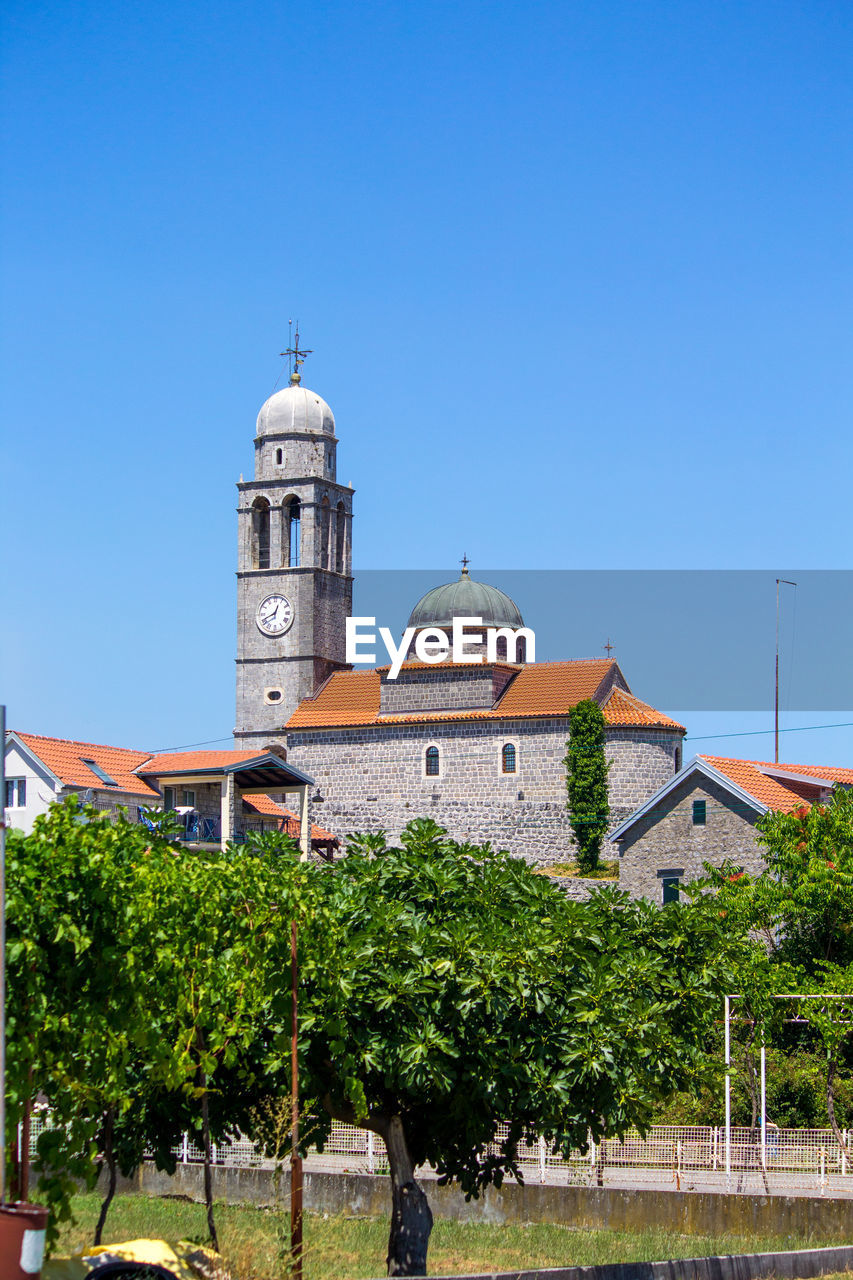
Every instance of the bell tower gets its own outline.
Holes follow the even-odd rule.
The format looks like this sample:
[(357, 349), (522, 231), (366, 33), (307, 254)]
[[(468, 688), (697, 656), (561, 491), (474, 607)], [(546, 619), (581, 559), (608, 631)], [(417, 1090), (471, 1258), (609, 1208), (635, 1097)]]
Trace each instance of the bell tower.
[(238, 482), (238, 630), (235, 745), (247, 749), (285, 739), (284, 727), (298, 703), (345, 663), (345, 620), (352, 608), (352, 489), (337, 483), (335, 422), (331, 409), (317, 394), (301, 385), (297, 334), (296, 369), (287, 388), (272, 395), (262, 407), (256, 423), (254, 480)]

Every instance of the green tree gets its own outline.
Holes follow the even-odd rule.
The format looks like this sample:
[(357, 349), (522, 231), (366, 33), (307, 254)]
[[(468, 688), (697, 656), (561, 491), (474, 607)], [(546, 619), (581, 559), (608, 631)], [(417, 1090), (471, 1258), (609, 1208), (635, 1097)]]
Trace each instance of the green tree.
[(53, 806), (28, 836), (13, 832), (8, 851), (9, 1132), (40, 1092), (47, 1098), (52, 1124), (38, 1137), (39, 1193), (52, 1207), (54, 1224), (68, 1216), (75, 1177), (92, 1186), (102, 1165), (108, 1169), (107, 1190), (96, 1234), (100, 1237), (118, 1170), (130, 1174), (151, 1146), (160, 1168), (175, 1169), (171, 1149), (185, 1128), (199, 1128), (205, 1151), (205, 1185), (210, 1235), (217, 1239), (212, 1207), (211, 1144), (241, 1129), (248, 1131), (257, 1100), (288, 1088), (289, 1008), (280, 977), (289, 960), (290, 921), (302, 913), (314, 883), (293, 842), (282, 836), (273, 847), (203, 853), (176, 847), (162, 833), (70, 803)]
[(590, 874), (598, 868), (603, 835), (607, 832), (609, 817), (608, 777), (609, 767), (605, 757), (605, 721), (600, 707), (593, 699), (585, 699), (569, 711), (570, 736), (567, 745), (567, 754), (563, 762), (567, 770), (567, 806), (578, 850), (577, 859), (579, 871)]
[[(758, 822), (758, 840), (764, 849), (765, 868), (757, 875), (747, 874), (729, 863), (718, 869), (709, 866), (705, 888), (710, 888), (733, 933), (762, 939), (762, 947), (751, 952), (751, 964), (739, 975), (738, 988), (747, 997), (738, 1010), (752, 1018), (752, 1025), (801, 1063), (800, 1094), (807, 1099), (817, 1062), (823, 1076), (823, 1109), (841, 1144), (838, 1104), (845, 1108), (847, 1091), (841, 1079), (853, 1062), (850, 1031), (853, 1002), (829, 998), (853, 992), (853, 792), (838, 788), (827, 804), (802, 805), (788, 813), (770, 811)], [(793, 1006), (771, 997), (795, 992), (809, 997)], [(794, 1007), (801, 1022), (794, 1030), (780, 1021), (783, 1013), (790, 1019)]]
[[(389, 1275), (424, 1275), (432, 1218), (425, 1194), (415, 1181), (415, 1167), (429, 1161), (443, 1182), (456, 1181), (469, 1196), (509, 1175), (518, 1177), (518, 1143), (542, 1134), (552, 1149), (564, 1151), (650, 1121), (661, 1099), (676, 1089), (699, 1087), (708, 1067), (702, 1047), (730, 972), (720, 914), (708, 899), (662, 911), (609, 889), (584, 904), (571, 902), (555, 887), (506, 853), (455, 843), (430, 820), (418, 820), (408, 825), (397, 848), (375, 836), (354, 839), (334, 874), (319, 874), (328, 904), (323, 928), (303, 931), (303, 946), (314, 953), (315, 965), (301, 992), (302, 1085), (332, 1117), (374, 1130), (387, 1144), (391, 1178), (392, 1211), (387, 1260)], [(498, 1123), (509, 1123), (509, 1137), (497, 1139)]]
[[(121, 818), (116, 822), (71, 798), (38, 820), (31, 835), (10, 831), (7, 852), (8, 1085), (10, 1127), (27, 1119), (37, 1093), (48, 1098), (51, 1124), (37, 1139), (38, 1190), (51, 1206), (53, 1226), (68, 1216), (74, 1177), (92, 1186), (103, 1163), (108, 1168), (108, 1189), (97, 1231), (99, 1237), (115, 1181), (117, 1157), (127, 1173), (141, 1160), (144, 1134), (131, 1152), (123, 1121), (148, 1106), (148, 1084), (142, 1065), (149, 1036), (150, 995), (132, 940), (136, 907), (130, 890), (135, 859), (152, 855), (154, 844), (164, 846), (171, 861), (176, 856), (171, 847)], [(26, 1187), (28, 1151), (18, 1180)]]

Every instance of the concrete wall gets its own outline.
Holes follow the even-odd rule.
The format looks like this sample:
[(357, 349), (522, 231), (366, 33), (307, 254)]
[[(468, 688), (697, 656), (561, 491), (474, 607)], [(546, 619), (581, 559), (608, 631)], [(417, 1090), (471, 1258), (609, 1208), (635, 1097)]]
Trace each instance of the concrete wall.
[[(642, 896), (656, 902), (662, 902), (662, 869), (678, 872), (683, 883), (702, 877), (704, 861), (720, 866), (727, 858), (753, 874), (762, 868), (761, 850), (755, 839), (756, 812), (714, 781), (693, 775), (672, 791), (655, 810), (636, 823), (618, 846), (620, 857), (620, 886), (636, 897)], [(693, 825), (693, 800), (706, 800), (706, 825)]]
[[(507, 1182), (499, 1189), (490, 1186), (478, 1200), (467, 1201), (458, 1187), (440, 1185), (426, 1177), (421, 1181), (436, 1216), (461, 1221), (563, 1223), (579, 1228), (642, 1231), (653, 1225), (675, 1233), (720, 1236), (727, 1234), (807, 1236), (817, 1241), (849, 1240), (852, 1205), (849, 1198), (770, 1196), (648, 1190), (574, 1187)], [(390, 1209), (390, 1181), (387, 1176), (306, 1172), (304, 1176), (304, 1204), (309, 1212), (387, 1216)], [(214, 1198), (228, 1202), (267, 1205), (286, 1202), (289, 1197), (289, 1170), (277, 1178), (272, 1170), (215, 1166), (213, 1170)], [(133, 1179), (120, 1180), (119, 1191), (160, 1195), (181, 1195), (203, 1201), (203, 1172), (201, 1164), (179, 1165), (174, 1177), (156, 1171), (152, 1164), (146, 1164)]]

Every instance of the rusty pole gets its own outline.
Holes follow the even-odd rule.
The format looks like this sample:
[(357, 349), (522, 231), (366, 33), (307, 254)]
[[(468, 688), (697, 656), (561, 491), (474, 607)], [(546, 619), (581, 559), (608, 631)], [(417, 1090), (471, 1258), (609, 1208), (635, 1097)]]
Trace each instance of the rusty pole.
[(293, 1267), (292, 1272), (293, 1280), (302, 1280), (303, 1230), (303, 1180), (302, 1159), (299, 1153), (299, 1098), (298, 1075), (298, 1026), (297, 1022), (298, 1002), (297, 928), (295, 919), (291, 927), (292, 1012), (291, 1064), (292, 1076), (292, 1148), (291, 1171), (291, 1251)]

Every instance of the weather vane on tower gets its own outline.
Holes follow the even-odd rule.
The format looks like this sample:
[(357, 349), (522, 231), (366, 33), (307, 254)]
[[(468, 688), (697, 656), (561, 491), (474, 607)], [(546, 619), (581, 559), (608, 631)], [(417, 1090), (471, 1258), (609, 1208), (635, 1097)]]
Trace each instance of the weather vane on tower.
[(298, 319), (296, 323), (296, 331), (294, 336), (293, 329), (293, 321), (289, 320), (289, 347), (279, 355), (288, 356), (290, 363), (290, 381), (292, 385), (300, 385), (301, 377), (299, 370), (300, 365), (304, 363), (304, 358), (312, 353), (312, 349), (300, 349), (299, 342)]

